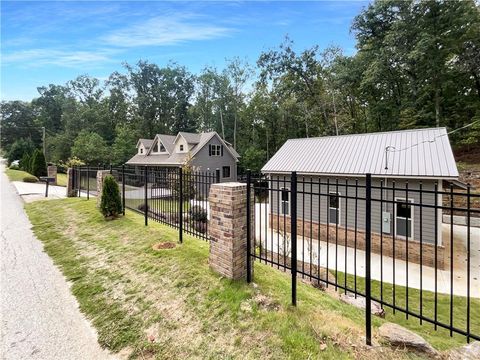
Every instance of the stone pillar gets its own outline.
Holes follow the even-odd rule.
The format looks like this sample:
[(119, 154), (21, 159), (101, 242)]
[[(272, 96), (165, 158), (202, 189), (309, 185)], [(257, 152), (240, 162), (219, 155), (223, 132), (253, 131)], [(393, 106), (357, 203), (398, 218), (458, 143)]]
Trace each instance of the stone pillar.
[[(103, 182), (106, 176), (110, 174), (110, 171), (108, 170), (98, 170), (97, 173), (96, 179), (97, 187), (96, 185), (97, 197), (97, 207), (100, 207), (102, 192), (103, 186)], [(91, 191), (95, 190), (96, 189), (91, 189)]]
[(49, 165), (47, 168), (47, 176), (50, 177), (54, 177), (55, 179), (55, 181), (51, 184), (56, 185), (57, 185), (57, 166), (53, 165)]
[(76, 196), (74, 188), (74, 185), (73, 180), (74, 182), (73, 175), (73, 168), (68, 168), (67, 171), (67, 179), (66, 196), (69, 197), (74, 197)]
[[(209, 202), (211, 214), (208, 228), (210, 237), (210, 247), (209, 262), (210, 266), (213, 270), (230, 279), (245, 279), (247, 272), (246, 262), (247, 256), (246, 252), (247, 218), (246, 214), (247, 206), (247, 197), (246, 184), (235, 182), (212, 184), (209, 195)], [(253, 229), (253, 222), (250, 223)]]

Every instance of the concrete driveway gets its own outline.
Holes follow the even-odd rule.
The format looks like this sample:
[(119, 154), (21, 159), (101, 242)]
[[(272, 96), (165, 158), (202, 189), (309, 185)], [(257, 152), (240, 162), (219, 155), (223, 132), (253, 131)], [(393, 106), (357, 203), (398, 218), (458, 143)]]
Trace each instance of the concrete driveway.
[[(297, 247), (298, 259), (303, 258), (306, 263), (318, 264), (322, 267), (327, 267), (327, 255), (328, 257), (328, 268), (352, 274), (356, 272), (358, 276), (365, 277), (365, 252), (361, 250), (356, 250), (356, 267), (355, 263), (355, 252), (353, 248), (341, 246), (335, 247), (335, 243), (320, 241), (306, 237), (304, 239), (301, 235), (297, 237)], [(255, 211), (256, 226), (255, 231), (256, 242), (261, 242), (263, 248), (281, 254), (290, 253), (290, 233), (287, 237), (286, 246), (284, 246), (284, 236), (269, 227), (268, 204), (261, 204), (257, 203)], [(407, 271), (406, 262), (399, 259), (395, 259), (395, 267), (392, 258), (371, 253), (371, 275), (374, 280), (382, 280), (386, 283), (393, 283), (393, 273), (395, 269), (395, 284), (406, 286)], [(465, 253), (467, 233), (465, 226), (454, 225), (454, 244), (456, 244), (454, 263), (454, 277), (453, 294), (463, 296), (467, 296), (467, 281), (466, 258)], [(471, 227), (471, 274), (470, 278), (471, 284), (470, 288), (472, 297), (480, 298), (480, 228)], [(435, 291), (435, 268), (423, 266), (422, 289), (430, 291)], [(420, 265), (409, 262), (408, 267), (408, 287), (420, 289)], [(450, 270), (438, 270), (437, 292), (450, 294)], [(444, 238), (449, 236), (450, 225), (443, 224)], [(381, 271), (383, 259), (383, 274)]]
[(110, 355), (99, 346), (95, 331), (80, 312), (75, 298), (70, 292), (69, 286), (64, 277), (44, 251), (42, 243), (32, 234), (31, 225), (23, 209), (23, 203), (4, 173), (4, 163), (0, 167), (1, 210), (0, 217), (1, 225), (0, 292), (0, 307), (1, 329), (0, 359), (40, 359), (44, 360), (57, 359), (111, 359)]

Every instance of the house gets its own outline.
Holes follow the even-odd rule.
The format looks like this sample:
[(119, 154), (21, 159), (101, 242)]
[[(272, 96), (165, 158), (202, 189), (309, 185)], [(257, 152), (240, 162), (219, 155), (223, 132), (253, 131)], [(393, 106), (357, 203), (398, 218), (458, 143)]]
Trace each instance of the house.
[(157, 134), (153, 140), (147, 139), (140, 139), (137, 143), (137, 153), (125, 164), (138, 166), (178, 167), (190, 161), (195, 170), (217, 172), (222, 182), (232, 181), (236, 181), (237, 177), (237, 163), (240, 156), (230, 144), (225, 141), (215, 132), (190, 133), (186, 132), (179, 132), (176, 136), (160, 134)]
[(364, 248), (365, 208), (365, 180), (368, 172), (372, 177), (372, 210), (371, 215), (372, 251), (402, 259), (408, 256), (409, 260), (433, 266), (436, 258), (438, 267), (443, 267), (447, 260), (450, 239), (442, 239), (442, 210), (437, 207), (442, 205), (442, 191), (446, 184), (460, 186), (459, 175), (445, 128), (422, 129), (288, 140), (262, 169), (262, 173), (268, 175), (273, 189), (270, 193), (270, 205), (271, 227), (276, 228), (286, 228), (289, 232), (291, 195), (290, 188), (290, 176), (293, 171), (297, 172), (298, 181), (297, 208), (297, 233), (324, 241), (326, 237), (336, 239), (341, 236), (340, 245), (345, 241), (348, 247)]

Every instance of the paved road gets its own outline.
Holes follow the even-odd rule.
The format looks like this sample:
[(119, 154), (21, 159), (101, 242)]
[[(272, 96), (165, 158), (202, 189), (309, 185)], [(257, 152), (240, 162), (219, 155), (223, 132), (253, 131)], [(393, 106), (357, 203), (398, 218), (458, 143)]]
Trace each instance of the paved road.
[(55, 359), (107, 359), (111, 356), (101, 349), (96, 340), (96, 333), (80, 312), (75, 298), (70, 292), (68, 283), (49, 257), (44, 253), (41, 242), (35, 237), (30, 229), (31, 225), (23, 210), (23, 203), (4, 173), (4, 164), (0, 166), (1, 209), (0, 218), (1, 224), (0, 249), (0, 312), (1, 330), (0, 359), (40, 359), (44, 360)]

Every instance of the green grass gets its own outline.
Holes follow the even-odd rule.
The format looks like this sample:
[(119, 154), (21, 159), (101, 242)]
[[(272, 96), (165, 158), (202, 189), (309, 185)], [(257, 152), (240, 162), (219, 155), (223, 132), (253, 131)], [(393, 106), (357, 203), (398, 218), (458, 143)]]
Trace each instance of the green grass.
[(57, 185), (60, 186), (67, 186), (67, 175), (62, 173), (57, 173)]
[[(255, 263), (254, 286), (242, 281), (226, 280), (210, 270), (208, 265), (209, 243), (184, 235), (184, 244), (178, 244), (175, 249), (156, 251), (151, 246), (159, 242), (177, 242), (178, 236), (177, 230), (152, 222), (145, 228), (142, 215), (127, 210), (126, 217), (111, 221), (105, 221), (95, 206), (95, 201), (75, 199), (43, 201), (27, 204), (26, 209), (38, 238), (44, 243), (46, 251), (72, 284), (72, 291), (79, 301), (81, 311), (88, 317), (97, 330), (100, 344), (115, 352), (123, 349), (134, 358), (287, 358), (295, 359), (308, 358), (342, 359), (355, 358), (383, 359), (416, 358), (413, 354), (384, 347), (381, 352), (364, 348), (364, 315), (362, 311), (340, 302), (331, 296), (299, 281), (298, 286), (298, 308), (291, 307), (290, 275), (261, 264)], [(458, 344), (457, 339), (450, 340), (443, 332), (438, 334), (446, 339), (437, 340), (435, 346), (446, 347)], [(384, 320), (373, 317), (374, 334)], [(429, 332), (426, 325), (418, 331), (423, 335)], [(147, 335), (154, 333), (155, 342), (148, 341)]]
[(23, 178), (29, 176), (34, 176), (27, 172), (20, 170), (6, 169), (5, 173), (11, 181), (23, 181)]

